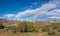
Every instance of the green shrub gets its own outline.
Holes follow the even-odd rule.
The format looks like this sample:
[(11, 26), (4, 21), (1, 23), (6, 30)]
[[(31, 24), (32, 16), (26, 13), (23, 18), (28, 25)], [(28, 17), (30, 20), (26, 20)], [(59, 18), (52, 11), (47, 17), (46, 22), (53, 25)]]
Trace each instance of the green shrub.
[(34, 27), (34, 25), (32, 23), (24, 21), (25, 22), (21, 22), (18, 26), (18, 30), (21, 32), (32, 32)]
[(49, 26), (43, 26), (42, 31), (45, 32), (49, 32), (51, 29), (51, 27)]
[(5, 29), (9, 32), (14, 32), (15, 34), (16, 30), (16, 27), (14, 26), (10, 26)]
[(49, 33), (48, 31), (48, 35), (50, 36), (54, 36), (56, 33), (54, 31), (50, 31)]
[(4, 29), (4, 24), (3, 26), (0, 22), (0, 29)]
[(23, 32), (36, 32), (40, 31), (39, 28), (40, 30), (40, 26), (38, 25), (33, 24), (32, 22), (28, 22), (24, 21), (25, 22), (21, 22), (18, 26), (18, 31)]

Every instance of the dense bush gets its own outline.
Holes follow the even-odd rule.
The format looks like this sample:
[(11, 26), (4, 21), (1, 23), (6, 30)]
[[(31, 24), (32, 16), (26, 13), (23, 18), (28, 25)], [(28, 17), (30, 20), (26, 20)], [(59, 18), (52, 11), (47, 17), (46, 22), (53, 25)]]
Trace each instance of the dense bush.
[(14, 26), (9, 26), (5, 29), (9, 32), (16, 32), (16, 27)]
[[(45, 24), (47, 23), (43, 23), (46, 25), (43, 25), (43, 24), (34, 22), (33, 24), (33, 22), (23, 21), (17, 24), (19, 25), (16, 26), (9, 26), (5, 28), (7, 31), (12, 32), (40, 32), (41, 31), (46, 32), (50, 32), (48, 34), (54, 33), (49, 31), (52, 31), (50, 30), (56, 31), (54, 30), (59, 31), (60, 31), (59, 27), (60, 29), (60, 23), (52, 23), (51, 25), (51, 23), (48, 25)], [(4, 29), (4, 25), (3, 27), (2, 23), (0, 23), (0, 29)]]
[(47, 35), (52, 36), (56, 34), (54, 31), (51, 31), (47, 33), (49, 34)]
[(18, 26), (18, 30), (21, 32), (30, 32), (34, 31), (34, 25), (32, 23), (24, 21), (25, 22), (21, 22)]
[(16, 31), (23, 32), (36, 32), (40, 31), (40, 27), (41, 28), (39, 25), (35, 25), (31, 22), (29, 22), (23, 21), (25, 22), (20, 22), (20, 23), (17, 28), (18, 30)]
[(4, 24), (3, 26), (1, 22), (0, 24), (0, 29), (4, 29)]
[(49, 32), (51, 29), (51, 27), (49, 26), (43, 26), (42, 31), (45, 32)]
[(16, 26), (11, 26), (7, 27), (8, 29), (6, 30), (9, 30), (13, 32), (38, 32), (43, 31), (44, 32), (48, 32), (55, 29), (56, 31), (58, 27), (59, 29), (60, 26), (57, 24), (56, 23), (52, 25), (43, 25), (41, 24), (40, 26), (40, 22), (38, 25), (38, 23), (34, 23), (25, 21), (22, 22), (20, 22), (18, 26), (17, 24), (17, 28)]

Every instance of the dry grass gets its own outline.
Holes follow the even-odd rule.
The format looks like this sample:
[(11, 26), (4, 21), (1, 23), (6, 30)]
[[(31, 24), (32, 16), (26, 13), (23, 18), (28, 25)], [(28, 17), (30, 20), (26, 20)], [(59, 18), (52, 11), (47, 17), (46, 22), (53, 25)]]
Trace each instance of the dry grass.
[(57, 32), (55, 36), (60, 36), (60, 32)]
[(0, 36), (48, 36), (48, 34), (46, 32), (42, 33), (10, 33), (4, 32), (6, 33), (0, 33)]

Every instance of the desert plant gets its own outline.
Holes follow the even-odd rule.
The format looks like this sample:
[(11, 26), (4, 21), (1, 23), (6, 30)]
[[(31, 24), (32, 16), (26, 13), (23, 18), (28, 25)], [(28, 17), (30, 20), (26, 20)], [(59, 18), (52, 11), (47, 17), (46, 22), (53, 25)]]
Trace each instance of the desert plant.
[(54, 31), (50, 31), (49, 33), (48, 31), (48, 35), (50, 36), (54, 36), (56, 33)]
[(45, 32), (49, 32), (51, 29), (51, 27), (47, 25), (48, 26), (43, 26), (42, 31)]
[(20, 32), (32, 32), (34, 27), (32, 23), (24, 21), (25, 22), (21, 22), (18, 26), (19, 31), (20, 29)]
[(15, 34), (16, 30), (16, 27), (14, 26), (9, 26), (5, 29), (9, 32), (14, 32)]
[(0, 24), (0, 29), (4, 29), (4, 24), (3, 26), (1, 22)]
[(42, 28), (38, 25), (33, 24), (35, 23), (29, 22), (24, 21), (22, 22), (18, 25), (18, 31), (23, 32), (36, 32), (40, 31), (40, 28)]

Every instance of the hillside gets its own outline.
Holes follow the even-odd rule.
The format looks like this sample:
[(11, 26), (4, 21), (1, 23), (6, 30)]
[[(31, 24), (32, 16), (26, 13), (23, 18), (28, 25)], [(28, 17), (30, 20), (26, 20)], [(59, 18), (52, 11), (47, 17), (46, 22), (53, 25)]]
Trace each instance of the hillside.
[[(26, 36), (30, 35), (30, 36), (34, 35), (35, 36), (35, 33), (38, 34), (36, 36), (37, 36), (41, 35), (42, 36), (47, 35), (45, 36), (51, 35), (49, 36), (53, 35), (56, 36), (56, 35), (60, 36), (59, 34), (60, 32), (60, 21), (58, 20), (48, 20), (44, 21), (36, 20), (27, 21), (23, 21), (11, 20), (4, 19), (0, 19), (0, 32), (1, 34), (0, 35), (2, 35), (2, 33), (7, 36), (9, 35), (13, 36), (17, 36), (19, 32), (19, 35), (22, 36), (20, 35), (24, 36), (28, 35)], [(5, 34), (10, 33), (7, 35)], [(12, 32), (13, 35), (11, 35)], [(16, 34), (17, 35), (14, 34), (15, 32)], [(43, 35), (41, 34), (45, 34)], [(22, 33), (22, 34), (21, 35), (21, 33)], [(22, 35), (23, 34), (25, 35)]]

